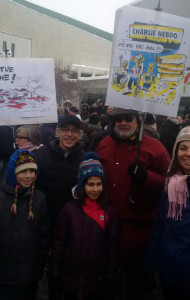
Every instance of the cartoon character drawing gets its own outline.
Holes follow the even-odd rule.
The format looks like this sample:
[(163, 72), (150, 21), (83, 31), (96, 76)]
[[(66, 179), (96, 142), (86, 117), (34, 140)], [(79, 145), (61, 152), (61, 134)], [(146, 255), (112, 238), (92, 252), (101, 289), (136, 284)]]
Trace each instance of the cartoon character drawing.
[(146, 71), (143, 75), (144, 84), (143, 82), (143, 89), (147, 92), (149, 92), (151, 85), (154, 81), (155, 79), (155, 75), (153, 73), (154, 67), (155, 69), (155, 64), (153, 63), (149, 63), (148, 67), (147, 72)]
[(143, 69), (143, 61), (145, 60), (143, 55), (141, 54), (137, 54), (136, 56), (131, 58), (131, 60), (135, 62), (135, 64), (130, 70), (130, 78), (128, 84), (128, 91), (124, 92), (123, 95), (124, 95), (128, 94), (132, 92), (132, 84), (134, 84), (135, 88), (135, 95), (137, 95), (141, 89), (140, 85), (141, 77), (142, 79)]
[(123, 84), (127, 84), (128, 80), (128, 62), (127, 60), (123, 60), (123, 56), (122, 55), (118, 58), (120, 58), (120, 67), (114, 67), (113, 84), (116, 84), (118, 86), (122, 86)]

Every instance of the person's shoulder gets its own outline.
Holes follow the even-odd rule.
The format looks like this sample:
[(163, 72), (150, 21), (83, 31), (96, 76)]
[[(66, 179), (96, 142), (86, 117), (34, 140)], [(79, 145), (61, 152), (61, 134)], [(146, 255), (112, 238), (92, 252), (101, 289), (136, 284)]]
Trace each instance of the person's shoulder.
[(48, 141), (47, 145), (44, 145), (34, 150), (33, 153), (37, 158), (39, 157), (43, 157), (43, 155), (48, 154), (46, 153), (57, 152), (57, 148), (59, 143), (58, 140), (59, 139), (55, 137), (51, 137)]
[(109, 132), (105, 132), (102, 136), (102, 138), (98, 143), (96, 147), (98, 149), (104, 148), (106, 147), (110, 147), (111, 144), (114, 144), (114, 140), (110, 137)]
[(116, 214), (115, 216), (115, 212), (113, 208), (113, 207), (108, 204), (106, 206), (106, 212), (108, 215), (109, 216), (114, 216), (115, 218)]
[(7, 193), (13, 194), (15, 192), (15, 188), (5, 183), (1, 183), (0, 186), (0, 193), (4, 194)]
[(11, 201), (12, 202), (15, 196), (15, 188), (10, 186), (6, 184), (0, 184), (0, 207), (4, 206), (5, 204), (7, 207), (7, 200)]
[(72, 199), (72, 200), (68, 202), (64, 205), (64, 209), (69, 211), (70, 210), (76, 209), (80, 208), (80, 206), (76, 199)]
[(36, 156), (42, 153), (47, 152), (49, 148), (48, 147), (47, 145), (43, 145), (33, 150), (33, 154)]
[(163, 147), (162, 143), (157, 139), (153, 137), (148, 136), (145, 134), (143, 134), (143, 139), (141, 140), (145, 143), (144, 144), (148, 145), (146, 144), (154, 145), (156, 147)]
[(150, 152), (148, 153), (152, 153), (153, 156), (162, 156), (164, 155), (169, 161), (170, 159), (170, 157), (167, 150), (166, 149), (163, 145), (158, 139), (147, 136), (144, 133), (142, 141), (142, 149), (143, 149)]
[(44, 200), (46, 199), (45, 193), (35, 187), (34, 188), (34, 192), (36, 196)]
[(78, 200), (74, 199), (70, 201), (66, 203), (65, 203), (60, 212), (59, 216), (68, 215), (75, 215), (78, 210), (82, 211), (81, 210), (81, 205), (76, 201)]
[(76, 158), (80, 160), (81, 159), (82, 159), (85, 153), (85, 152), (80, 143), (79, 141), (78, 143), (73, 146), (69, 154), (69, 157), (78, 157)]

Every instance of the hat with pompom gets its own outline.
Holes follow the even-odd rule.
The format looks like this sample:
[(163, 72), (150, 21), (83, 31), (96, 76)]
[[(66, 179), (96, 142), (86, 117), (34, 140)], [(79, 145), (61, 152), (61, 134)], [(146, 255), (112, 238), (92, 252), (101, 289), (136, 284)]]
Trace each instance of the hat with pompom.
[(103, 184), (105, 187), (105, 181), (103, 168), (99, 160), (98, 154), (94, 152), (89, 152), (85, 154), (84, 158), (79, 167), (78, 179), (78, 183), (76, 189), (79, 194), (81, 192), (81, 188), (84, 181), (86, 179), (93, 176), (101, 177), (102, 179)]

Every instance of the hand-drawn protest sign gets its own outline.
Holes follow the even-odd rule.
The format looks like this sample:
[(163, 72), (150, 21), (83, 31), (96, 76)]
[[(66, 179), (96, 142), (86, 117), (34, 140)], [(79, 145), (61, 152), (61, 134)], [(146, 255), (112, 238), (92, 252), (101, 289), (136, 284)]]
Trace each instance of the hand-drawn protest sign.
[(0, 125), (30, 124), (39, 123), (57, 122), (57, 112), (55, 90), (54, 64), (53, 59), (19, 58), (1, 58), (0, 61)]
[(190, 38), (189, 33), (190, 19), (175, 16), (160, 12), (128, 6), (125, 6), (116, 13), (117, 18), (115, 26), (113, 48), (113, 59), (110, 74), (106, 103), (108, 105), (125, 108), (132, 108), (140, 111), (170, 116), (176, 116), (180, 100), (183, 90), (183, 84), (184, 73), (187, 67), (187, 59), (190, 52)]

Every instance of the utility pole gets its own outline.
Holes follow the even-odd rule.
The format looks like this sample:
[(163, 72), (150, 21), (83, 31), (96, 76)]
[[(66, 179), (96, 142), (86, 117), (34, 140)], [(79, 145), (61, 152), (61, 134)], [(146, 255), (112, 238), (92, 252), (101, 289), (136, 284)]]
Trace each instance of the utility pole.
[(160, 8), (160, 4), (161, 0), (159, 0), (158, 2), (158, 6), (154, 9), (157, 11), (162, 11), (161, 6)]

